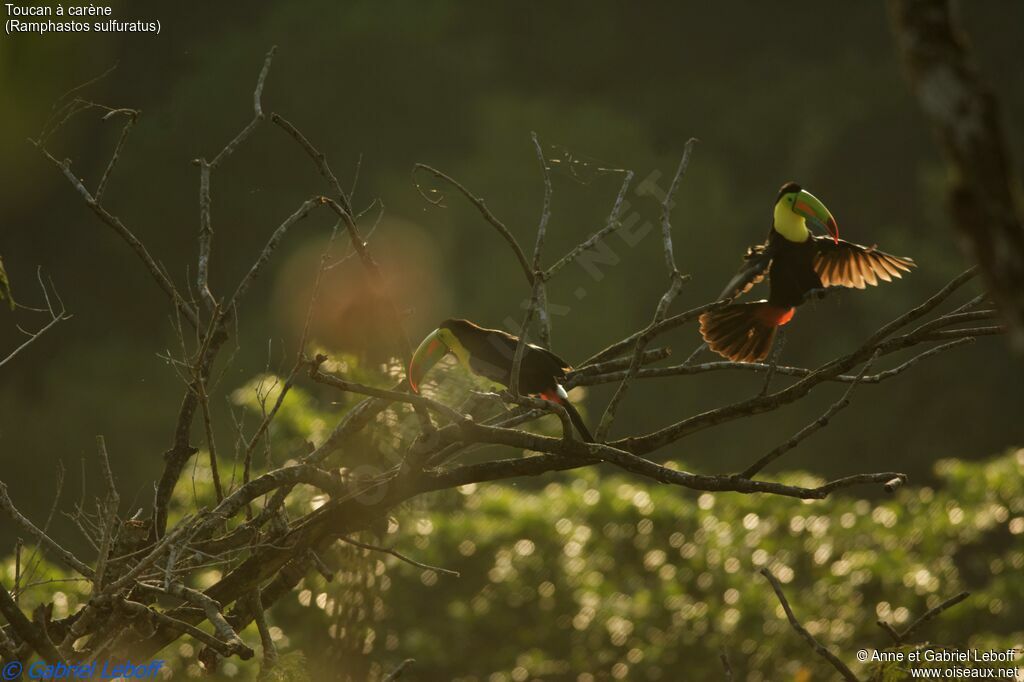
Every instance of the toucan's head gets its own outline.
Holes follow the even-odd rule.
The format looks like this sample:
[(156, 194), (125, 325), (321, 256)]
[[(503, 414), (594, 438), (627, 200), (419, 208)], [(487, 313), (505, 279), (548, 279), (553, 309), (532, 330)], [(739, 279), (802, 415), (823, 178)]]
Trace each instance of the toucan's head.
[(465, 348), (458, 338), (458, 334), (465, 333), (471, 329), (478, 329), (474, 324), (466, 320), (458, 319), (447, 319), (439, 327), (424, 338), (414, 353), (408, 369), (408, 379), (410, 387), (414, 392), (418, 392), (420, 383), (430, 369), (449, 353), (454, 353), (461, 361), (465, 362)]
[[(786, 230), (786, 226), (807, 221), (825, 230), (838, 244), (839, 234), (837, 223), (831, 213), (820, 200), (794, 182), (787, 182), (780, 190), (775, 207), (776, 228), (784, 237), (793, 238)], [(804, 239), (792, 239), (797, 242)]]

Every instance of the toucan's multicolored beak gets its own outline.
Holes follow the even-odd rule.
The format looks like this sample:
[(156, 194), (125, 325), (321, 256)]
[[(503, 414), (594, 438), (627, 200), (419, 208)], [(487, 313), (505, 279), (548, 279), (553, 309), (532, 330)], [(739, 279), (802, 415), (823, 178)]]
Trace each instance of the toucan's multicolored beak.
[(793, 211), (799, 215), (825, 229), (837, 244), (839, 240), (839, 232), (837, 224), (833, 216), (823, 203), (812, 194), (802, 189), (797, 195), (793, 204)]
[(419, 384), (428, 371), (442, 359), (451, 350), (443, 339), (441, 330), (437, 329), (427, 336), (416, 349), (409, 366), (407, 375), (410, 387), (413, 391), (418, 393)]

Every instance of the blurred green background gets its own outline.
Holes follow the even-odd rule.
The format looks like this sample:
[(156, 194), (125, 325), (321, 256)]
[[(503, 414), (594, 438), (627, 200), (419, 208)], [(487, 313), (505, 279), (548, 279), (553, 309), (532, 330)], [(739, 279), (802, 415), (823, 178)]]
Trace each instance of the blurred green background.
[[(74, 316), (0, 372), (0, 448), (3, 476), (22, 510), (37, 517), (47, 511), (57, 462), (67, 464), (69, 489), (78, 490), (80, 458), (92, 459), (93, 435), (106, 435), (127, 506), (147, 506), (183, 389), (171, 366), (158, 355), (177, 345), (164, 299), (125, 245), (91, 215), (63, 177), (24, 140), (37, 134), (59, 95), (117, 64), (116, 70), (85, 92), (98, 102), (143, 110), (104, 200), (181, 284), (195, 278), (198, 172), (189, 160), (214, 154), (250, 120), (253, 85), (267, 48), (279, 45), (263, 98), (265, 110), (286, 116), (322, 148), (346, 186), (358, 175), (356, 203), (363, 208), (379, 197), (385, 209), (370, 244), (394, 284), (411, 336), (418, 339), (446, 316), (465, 316), (492, 327), (518, 316), (528, 290), (512, 254), (466, 202), (448, 191), (444, 209), (424, 202), (409, 175), (414, 162), (430, 163), (463, 181), (530, 247), (540, 212), (542, 183), (528, 133), (536, 131), (555, 165), (553, 211), (544, 261), (551, 262), (603, 224), (622, 176), (600, 170), (627, 168), (666, 187), (688, 137), (700, 137), (673, 216), (678, 262), (693, 278), (676, 303), (677, 311), (713, 299), (747, 247), (765, 235), (777, 186), (795, 178), (829, 204), (846, 238), (914, 257), (921, 266), (909, 278), (875, 290), (838, 295), (804, 308), (789, 328), (783, 362), (812, 365), (856, 346), (865, 335), (919, 301), (966, 266), (942, 212), (944, 168), (900, 73), (882, 3), (769, 3), (586, 4), (320, 2), (245, 5), (187, 2), (150, 7), (113, 3), (119, 18), (160, 18), (162, 35), (0, 36), (0, 248), (19, 299), (38, 305), (35, 270), (41, 266)], [(944, 458), (984, 458), (1023, 442), (1021, 364), (997, 337), (955, 350), (891, 381), (860, 388), (853, 406), (779, 465), (827, 477), (882, 468), (906, 471), (916, 483), (935, 484), (934, 464)], [(295, 142), (267, 122), (213, 176), (214, 257), (211, 284), (219, 296), (231, 291), (278, 222), (325, 186)], [(554, 315), (553, 349), (573, 363), (647, 323), (665, 284), (656, 228), (632, 245), (617, 236), (607, 240), (619, 262), (602, 266), (599, 281), (578, 263), (566, 268), (549, 289)], [(280, 369), (293, 355), (316, 261), (331, 226), (327, 215), (315, 215), (293, 231), (240, 310), (241, 345), (220, 387), (225, 395), (265, 369)], [(843, 387), (823, 387), (797, 406), (703, 433), (654, 456), (704, 471), (733, 471), (820, 414)], [(967, 3), (962, 14), (987, 77), (1001, 98), (1015, 159), (1023, 159), (1024, 70), (1019, 67), (1024, 5), (1007, 0)], [(716, 374), (644, 383), (630, 392), (612, 435), (643, 432), (759, 390), (760, 377)], [(385, 356), (360, 269), (353, 263), (332, 270), (314, 331), (317, 343), (379, 362)], [(94, 185), (120, 132), (120, 124), (86, 113), (73, 120), (52, 142), (54, 152)], [(658, 200), (630, 192), (628, 214), (657, 226)], [(680, 360), (700, 341), (692, 325), (665, 337)], [(594, 420), (610, 395), (609, 389), (591, 389), (584, 406)], [(0, 315), (0, 350), (18, 343), (10, 315)], [(225, 442), (232, 438), (227, 399), (215, 405)], [(38, 319), (21, 311), (12, 319), (28, 327)], [(0, 547), (14, 539), (0, 526)]]

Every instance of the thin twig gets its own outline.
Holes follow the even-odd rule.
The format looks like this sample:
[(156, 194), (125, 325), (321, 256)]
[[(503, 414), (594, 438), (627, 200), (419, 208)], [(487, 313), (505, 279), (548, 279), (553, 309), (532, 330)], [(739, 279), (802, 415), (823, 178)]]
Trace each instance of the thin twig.
[[(552, 185), (549, 167), (536, 133), (531, 131), (531, 137), (540, 166), (544, 187), (541, 215), (539, 221), (533, 258), (534, 286), (534, 294), (535, 300), (530, 302), (535, 308), (540, 323), (538, 333), (542, 347), (551, 347), (551, 322), (548, 312), (545, 279), (541, 265), (542, 254), (551, 212)], [(523, 346), (522, 338), (519, 345)], [(525, 326), (524, 330), (523, 338), (525, 338)]]
[(138, 602), (125, 599), (118, 603), (119, 607), (136, 616), (144, 616), (151, 619), (180, 633), (188, 634), (225, 657), (229, 657), (236, 654), (243, 660), (247, 660), (254, 655), (252, 649), (239, 640), (235, 642), (225, 642), (185, 621), (173, 617)]
[(574, 428), (570, 418), (564, 406), (556, 402), (531, 396), (513, 396), (508, 390), (500, 393), (480, 394), (485, 397), (495, 397), (503, 401), (520, 406), (553, 414), (560, 419), (563, 439), (572, 439), (574, 435)]
[[(389, 315), (396, 335), (399, 341), (399, 348), (404, 366), (407, 370), (411, 362), (413, 349), (406, 332), (400, 314), (377, 262), (370, 253), (365, 242), (360, 234), (354, 218), (350, 212), (330, 198), (321, 197), (320, 201), (325, 204), (341, 218), (346, 228), (351, 243), (364, 267), (385, 303), (385, 308)], [(429, 432), (434, 429), (428, 413), (421, 405), (413, 403), (422, 431)]]
[(9, 496), (6, 485), (0, 480), (0, 510), (6, 513), (16, 525), (22, 529), (25, 533), (35, 538), (38, 544), (58, 558), (67, 566), (87, 578), (94, 578), (94, 571), (72, 553), (57, 543), (42, 530), (37, 527), (17, 510)]
[(725, 679), (727, 682), (731, 682), (734, 678), (732, 667), (726, 650), (724, 648), (720, 651), (719, 658), (725, 673)]
[(385, 553), (395, 557), (404, 562), (419, 568), (433, 571), (456, 577), (460, 577), (460, 573), (452, 570), (426, 564), (415, 560), (391, 548), (381, 547), (360, 542), (346, 536), (340, 536), (339, 539), (346, 543), (363, 549)]
[(547, 269), (545, 274), (547, 279), (551, 279), (555, 274), (582, 254), (596, 245), (606, 236), (622, 226), (620, 218), (625, 195), (634, 177), (633, 171), (626, 171), (622, 184), (614, 202), (604, 227), (576, 246), (568, 253)]
[(84, 200), (85, 204), (102, 222), (106, 224), (124, 241), (130, 246), (143, 263), (153, 278), (175, 306), (180, 307), (182, 313), (192, 326), (197, 326), (197, 314), (190, 304), (181, 296), (173, 283), (151, 255), (143, 244), (130, 229), (125, 226), (121, 220), (103, 208), (82, 182), (71, 170), (70, 161), (59, 161), (42, 146), (42, 141), (31, 141), (48, 160), (56, 166)]
[(142, 573), (148, 569), (166, 553), (171, 550), (174, 544), (181, 538), (190, 534), (192, 530), (198, 526), (203, 515), (184, 518), (175, 526), (173, 530), (162, 537), (142, 559), (123, 575), (103, 589), (102, 595), (114, 595), (131, 586)]
[(137, 120), (139, 113), (137, 110), (125, 109), (117, 112), (112, 112), (107, 114), (104, 119), (108, 118), (114, 113), (124, 113), (127, 118), (108, 164), (101, 177), (94, 194), (95, 200), (100, 203), (103, 192), (110, 177), (119, 160), (120, 155), (130, 133)]
[(232, 311), (238, 302), (269, 261), (271, 256), (291, 227), (304, 218), (315, 208), (321, 204), (320, 197), (313, 197), (303, 202), (298, 209), (282, 222), (272, 234), (262, 251), (246, 274), (239, 283), (229, 302), (225, 307), (225, 311)]
[(697, 474), (666, 467), (608, 444), (564, 440), (513, 429), (489, 426), (469, 421), (437, 430), (436, 439), (439, 449), (454, 442), (466, 441), (510, 446), (519, 449), (551, 454), (464, 465), (443, 471), (431, 472), (425, 490), (435, 490), (478, 482), (537, 475), (548, 472), (579, 468), (602, 460), (635, 474), (658, 482), (704, 491), (772, 494), (803, 499), (824, 499), (837, 490), (865, 484), (885, 485), (894, 479), (906, 479), (905, 475), (897, 472), (884, 472), (846, 476), (812, 488), (743, 478), (726, 474)]
[(202, 609), (209, 621), (214, 627), (218, 637), (229, 646), (238, 650), (249, 649), (224, 617), (221, 604), (202, 592), (188, 587), (178, 581), (172, 581), (162, 588), (149, 583), (145, 584), (146, 588), (169, 594), (180, 598)]
[(779, 328), (776, 334), (773, 345), (764, 382), (758, 395), (763, 396), (768, 394), (773, 379), (778, 369), (778, 360), (785, 342), (785, 328)]
[[(888, 339), (890, 335), (911, 322), (925, 315), (939, 305), (958, 288), (971, 279), (976, 272), (972, 268), (956, 278), (924, 302), (882, 327), (873, 334), (855, 351), (825, 363), (804, 378), (778, 392), (741, 401), (685, 418), (651, 433), (612, 443), (619, 446), (626, 445), (631, 452), (642, 454), (676, 441), (693, 433), (740, 418), (769, 411), (803, 398), (817, 385), (847, 371), (868, 358), (881, 346), (908, 347), (929, 339), (940, 332), (932, 332), (926, 337), (907, 336), (902, 338)], [(959, 338), (975, 334), (977, 330), (961, 330)], [(948, 333), (941, 338), (948, 338)]]
[(350, 195), (344, 191), (337, 177), (328, 164), (326, 155), (318, 149), (291, 123), (276, 113), (271, 113), (271, 120), (294, 139), (298, 142), (303, 149), (314, 161), (318, 170), (328, 183), (346, 212), (351, 215), (352, 209)]
[(263, 657), (261, 665), (261, 673), (273, 669), (277, 662), (278, 658), (278, 653), (269, 629), (264, 608), (261, 597), (260, 590), (258, 589), (253, 591), (251, 599), (252, 603), (251, 611), (259, 633), (263, 652)]
[(51, 299), (42, 275), (41, 269), (37, 269), (37, 278), (47, 306), (45, 310), (50, 316), (50, 320), (44, 326), (33, 332), (28, 332), (28, 338), (5, 357), (0, 358), (0, 367), (2, 367), (13, 359), (21, 352), (37, 340), (60, 322), (70, 319), (71, 316), (67, 314), (58, 292), (54, 289), (54, 297), (57, 301), (56, 306)]
[(10, 624), (21, 640), (29, 644), (29, 646), (45, 660), (54, 662), (62, 660), (56, 648), (52, 643), (22, 612), (10, 595), (2, 581), (0, 581), (0, 612)]
[(267, 52), (257, 80), (253, 95), (253, 103), (254, 117), (250, 123), (216, 155), (210, 163), (211, 168), (217, 167), (220, 163), (234, 152), (236, 148), (248, 138), (264, 118), (264, 113), (262, 107), (262, 94), (277, 46), (272, 46)]
[(458, 181), (438, 169), (422, 163), (416, 163), (413, 169), (413, 181), (417, 189), (426, 200), (435, 205), (439, 205), (443, 200), (443, 195), (437, 201), (429, 198), (415, 179), (415, 175), (418, 170), (426, 171), (453, 186), (475, 206), (487, 223), (493, 226), (511, 247), (527, 279), (528, 283), (532, 285), (534, 281), (534, 272), (531, 268), (525, 254), (515, 238), (507, 227), (487, 208), (484, 199), (473, 194)]
[(650, 324), (636, 339), (629, 366), (605, 410), (599, 424), (595, 437), (599, 441), (606, 440), (620, 404), (624, 398), (630, 383), (640, 369), (646, 347), (654, 338), (658, 325), (663, 322), (672, 302), (678, 295), (687, 277), (681, 275), (677, 272), (672, 272), (670, 285), (659, 301)]
[(21, 564), (22, 552), (24, 545), (23, 538), (17, 537), (15, 545), (15, 576), (14, 589), (12, 594), (14, 602), (17, 604), (22, 591), (21, 582)]
[(405, 393), (398, 391), (367, 386), (356, 382), (352, 382), (337, 376), (323, 372), (319, 368), (328, 358), (323, 355), (319, 355), (310, 362), (310, 378), (317, 382), (332, 386), (340, 390), (389, 400), (395, 402), (403, 402), (424, 409), (429, 409), (445, 417), (450, 421), (458, 423), (466, 420), (465, 416), (445, 405), (419, 394)]
[(662, 215), (663, 249), (669, 272), (670, 285), (659, 301), (650, 325), (636, 338), (630, 365), (601, 418), (596, 435), (596, 440), (602, 441), (606, 439), (616, 415), (618, 407), (624, 398), (631, 381), (641, 366), (644, 351), (655, 335), (657, 327), (664, 321), (673, 301), (678, 295), (688, 277), (681, 274), (676, 264), (673, 248), (671, 229), (671, 211), (674, 195), (689, 164), (689, 156), (697, 138), (691, 138), (686, 145), (675, 176), (662, 202)]
[(402, 677), (403, 674), (408, 667), (415, 663), (415, 659), (409, 658), (403, 661), (393, 670), (383, 678), (382, 682), (394, 682)]
[(682, 177), (688, 168), (689, 160), (693, 146), (699, 141), (691, 137), (684, 146), (684, 151), (672, 181), (662, 203), (662, 230), (664, 253), (667, 268), (671, 277), (679, 274), (673, 248), (670, 216), (673, 205), (673, 198)]
[(766, 566), (759, 571), (770, 583), (779, 601), (783, 608), (791, 626), (808, 644), (815, 652), (831, 664), (847, 682), (859, 682), (858, 678), (852, 672), (849, 667), (816, 640), (799, 621), (795, 616), (783, 592), (780, 582)]
[(934, 607), (924, 613), (902, 632), (899, 636), (901, 642), (905, 642), (916, 633), (919, 629), (945, 611), (965, 600), (970, 596), (970, 592), (963, 591), (958, 594), (946, 600)]
[(881, 352), (877, 350), (865, 364), (855, 381), (851, 382), (841, 398), (830, 406), (823, 415), (806, 426), (789, 439), (774, 448), (739, 474), (741, 478), (751, 479), (771, 463), (787, 452), (794, 448), (816, 431), (828, 425), (831, 418), (837, 413), (849, 405), (851, 396), (859, 381), (868, 371)]
[(104, 504), (106, 517), (102, 527), (102, 532), (95, 572), (95, 586), (98, 591), (104, 586), (104, 579), (107, 562), (114, 540), (117, 522), (117, 516), (119, 497), (113, 477), (105, 442), (104, 436), (96, 436), (97, 448), (106, 489), (106, 497)]

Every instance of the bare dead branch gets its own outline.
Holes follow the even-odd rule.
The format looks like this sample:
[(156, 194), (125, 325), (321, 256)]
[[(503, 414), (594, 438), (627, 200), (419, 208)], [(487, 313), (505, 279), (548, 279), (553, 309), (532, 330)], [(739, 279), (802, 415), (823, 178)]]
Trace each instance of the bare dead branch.
[(116, 580), (102, 589), (98, 596), (110, 596), (118, 594), (132, 586), (143, 573), (170, 551), (178, 540), (189, 536), (202, 518), (202, 515), (187, 517), (181, 520), (172, 531), (161, 538), (143, 558)]
[(250, 269), (240, 282), (230, 300), (229, 304), (225, 306), (225, 311), (232, 311), (252, 283), (259, 275), (280, 243), (291, 227), (304, 218), (316, 207), (322, 202), (317, 196), (303, 202), (298, 209), (282, 222), (272, 234), (262, 251), (253, 264)]
[(780, 327), (777, 331), (772, 347), (764, 382), (758, 395), (763, 396), (768, 394), (773, 379), (778, 369), (778, 360), (785, 343), (785, 327)]
[(363, 549), (385, 553), (395, 557), (404, 562), (419, 568), (457, 577), (460, 577), (460, 573), (452, 570), (426, 564), (417, 561), (391, 548), (382, 547), (360, 542), (350, 537), (341, 536), (339, 539), (344, 542)]
[[(547, 232), (547, 227), (551, 214), (552, 185), (549, 167), (536, 133), (531, 131), (531, 137), (540, 166), (544, 185), (544, 190), (541, 214), (537, 231), (533, 260), (534, 299), (531, 303), (535, 308), (540, 324), (538, 334), (542, 346), (550, 348), (551, 340), (551, 321), (548, 313), (545, 277), (541, 265), (542, 254)], [(521, 354), (521, 350), (526, 334), (526, 327), (524, 326), (517, 353)], [(518, 370), (514, 374), (518, 379)]]
[[(603, 362), (578, 366), (569, 372), (569, 378), (566, 382), (574, 385), (585, 385), (581, 380), (587, 377), (598, 376), (628, 369), (632, 361), (632, 357), (627, 358), (619, 358)], [(643, 365), (648, 365), (670, 357), (672, 353), (671, 347), (662, 347), (644, 351), (641, 361)]]
[(137, 120), (139, 112), (131, 109), (124, 109), (122, 110), (112, 111), (102, 118), (106, 119), (117, 113), (121, 113), (126, 116), (126, 120), (111, 157), (97, 185), (94, 195), (96, 202), (101, 202), (103, 192), (110, 177), (119, 160), (123, 148), (131, 131)]
[(222, 606), (215, 600), (201, 592), (188, 587), (177, 581), (168, 584), (163, 588), (146, 583), (147, 588), (166, 593), (180, 598), (202, 609), (209, 621), (214, 627), (218, 638), (231, 648), (240, 651), (249, 649), (227, 621), (222, 613)]
[(545, 413), (553, 414), (560, 420), (563, 439), (574, 439), (574, 428), (565, 407), (556, 402), (530, 396), (514, 396), (508, 391), (502, 393), (480, 394), (484, 396), (494, 397), (505, 402), (534, 410), (538, 410)]
[(56, 302), (52, 299), (43, 280), (40, 268), (37, 272), (37, 278), (45, 300), (46, 306), (45, 312), (47, 312), (50, 318), (46, 324), (34, 331), (26, 333), (27, 339), (9, 353), (6, 357), (0, 358), (0, 367), (2, 367), (13, 359), (20, 353), (36, 341), (51, 329), (61, 322), (71, 318), (67, 313), (58, 293), (54, 290), (54, 298)]
[(17, 646), (13, 640), (8, 636), (4, 629), (0, 628), (0, 660), (6, 663), (10, 661), (17, 660), (18, 656), (17, 650)]
[(848, 666), (815, 639), (800, 622), (794, 614), (785, 596), (780, 583), (766, 566), (759, 571), (770, 583), (777, 597), (785, 612), (791, 626), (808, 644), (816, 653), (830, 663), (843, 678), (849, 682), (859, 682), (858, 678), (851, 671)]
[(449, 407), (422, 395), (372, 387), (349, 381), (321, 371), (319, 367), (328, 358), (319, 354), (310, 364), (310, 378), (317, 382), (332, 386), (340, 390), (403, 403), (434, 411), (444, 416), (451, 422), (460, 422), (465, 421), (466, 417)]
[(243, 483), (248, 483), (250, 479), (252, 456), (259, 441), (264, 435), (280, 409), (287, 395), (291, 389), (302, 365), (301, 360), (294, 365), (285, 381), (278, 390), (278, 394), (272, 407), (264, 416), (259, 426), (246, 445), (243, 455)]
[(231, 155), (252, 133), (264, 118), (264, 113), (262, 107), (262, 94), (271, 65), (273, 57), (276, 51), (276, 46), (272, 46), (267, 53), (260, 71), (254, 91), (253, 100), (254, 117), (250, 123), (216, 155), (210, 163), (210, 168), (215, 168), (225, 159)]
[(723, 648), (719, 655), (719, 659), (723, 667), (726, 681), (730, 682), (734, 679), (732, 667), (727, 653)]
[(197, 315), (192, 306), (181, 296), (172, 282), (149, 253), (144, 245), (129, 228), (124, 225), (120, 219), (108, 212), (88, 190), (80, 179), (72, 172), (69, 160), (59, 161), (44, 148), (41, 141), (33, 140), (32, 142), (44, 156), (58, 168), (83, 199), (86, 205), (102, 222), (106, 224), (124, 241), (131, 247), (159, 286), (163, 290), (174, 306), (180, 308), (182, 314), (192, 326), (197, 326)]
[(531, 267), (522, 249), (515, 238), (506, 226), (500, 220), (496, 218), (486, 206), (484, 199), (473, 194), (458, 181), (434, 167), (420, 163), (416, 163), (413, 169), (413, 181), (417, 189), (426, 200), (435, 205), (439, 205), (444, 199), (443, 194), (438, 200), (433, 200), (426, 195), (415, 177), (416, 171), (423, 170), (446, 182), (454, 187), (474, 205), (486, 221), (493, 226), (511, 247), (530, 285), (534, 284), (534, 271)]
[(278, 653), (269, 629), (264, 608), (259, 590), (254, 590), (252, 596), (252, 611), (254, 618), (260, 637), (263, 653), (263, 657), (261, 665), (261, 672), (270, 670), (275, 666), (278, 659)]
[(822, 416), (806, 426), (789, 439), (771, 450), (739, 474), (743, 478), (752, 478), (769, 464), (797, 446), (801, 442), (818, 430), (827, 426), (834, 415), (849, 405), (851, 396), (859, 381), (865, 375), (881, 351), (876, 350), (874, 354), (864, 366), (856, 380), (852, 382), (840, 399), (831, 405)]
[(897, 631), (893, 626), (882, 620), (877, 621), (878, 625), (888, 632), (897, 645), (908, 642), (913, 635), (922, 627), (945, 611), (962, 602), (970, 596), (970, 592), (963, 591), (928, 610), (901, 632)]
[(291, 123), (276, 113), (271, 113), (271, 120), (300, 144), (303, 149), (314, 161), (318, 170), (328, 183), (346, 212), (352, 214), (351, 195), (345, 192), (336, 176), (328, 164), (326, 156), (318, 149)]
[(93, 570), (68, 550), (63, 547), (51, 538), (42, 530), (37, 527), (17, 510), (8, 494), (7, 486), (0, 480), (0, 509), (26, 534), (36, 539), (39, 545), (58, 559), (68, 567), (85, 577), (92, 579), (95, 575)]
[(98, 452), (106, 490), (106, 498), (104, 502), (105, 515), (95, 572), (95, 585), (98, 590), (103, 588), (107, 561), (113, 544), (117, 526), (117, 513), (120, 498), (115, 485), (104, 438), (97, 435), (96, 440)]
[(410, 666), (415, 663), (415, 659), (408, 658), (404, 660), (390, 673), (383, 678), (382, 682), (393, 682), (401, 678), (406, 669)]
[(691, 137), (685, 144), (683, 154), (674, 177), (662, 203), (662, 230), (664, 253), (667, 267), (670, 277), (677, 277), (679, 272), (674, 253), (672, 239), (670, 215), (673, 204), (673, 198), (682, 177), (687, 170), (692, 149), (699, 140)]
[(696, 474), (668, 468), (610, 445), (558, 439), (522, 431), (467, 422), (439, 429), (436, 435), (438, 443), (442, 445), (462, 440), (511, 446), (520, 449), (551, 454), (461, 466), (441, 472), (429, 472), (426, 490), (454, 487), (471, 483), (498, 480), (577, 468), (603, 460), (628, 471), (655, 481), (701, 491), (752, 493), (765, 493), (804, 499), (823, 499), (836, 490), (864, 484), (883, 484), (895, 478), (906, 478), (903, 474), (895, 472), (854, 475), (835, 480), (814, 488), (810, 488), (748, 479), (736, 476)]
[[(976, 272), (973, 268), (957, 277), (926, 301), (882, 327), (868, 338), (859, 348), (851, 353), (826, 363), (799, 381), (778, 392), (745, 400), (689, 417), (644, 436), (632, 437), (611, 443), (637, 454), (646, 453), (701, 430), (743, 417), (762, 413), (793, 402), (805, 396), (815, 386), (847, 371), (871, 356), (891, 334), (934, 309), (958, 288), (971, 279)], [(908, 337), (889, 340), (893, 347), (909, 347), (930, 337)]]
[[(56, 648), (39, 628), (28, 620), (14, 601), (1, 580), (0, 583), (0, 611), (6, 619), (20, 639), (25, 642), (46, 661), (60, 661), (61, 657)], [(16, 656), (9, 656), (5, 653), (5, 658), (16, 661)], [(5, 648), (10, 647), (5, 642)]]
[[(615, 417), (618, 406), (624, 397), (631, 381), (640, 369), (646, 347), (654, 338), (657, 326), (662, 323), (672, 302), (681, 290), (683, 284), (688, 277), (680, 275), (677, 271), (673, 271), (670, 276), (671, 282), (668, 289), (659, 301), (650, 325), (637, 337), (629, 367), (626, 371), (604, 413), (600, 422), (595, 436), (598, 441), (602, 441), (606, 439)], [(667, 254), (671, 249), (671, 244), (667, 243)]]
[(254, 117), (210, 162), (204, 157), (193, 161), (200, 169), (199, 207), (200, 211), (199, 252), (196, 285), (200, 297), (211, 311), (217, 309), (217, 301), (209, 287), (209, 269), (211, 254), (213, 232), (211, 214), (211, 204), (210, 181), (211, 171), (234, 152), (237, 147), (250, 137), (264, 117), (262, 106), (262, 93), (276, 47), (270, 49), (265, 58), (254, 92)]
[[(360, 234), (354, 218), (350, 212), (336, 202), (326, 197), (321, 197), (321, 202), (325, 203), (342, 219), (350, 238), (351, 243), (366, 270), (383, 298), (399, 342), (399, 349), (402, 355), (403, 365), (407, 370), (411, 361), (413, 348), (405, 331), (401, 317), (390, 293), (380, 269)], [(428, 412), (419, 404), (413, 404), (422, 428), (426, 432), (432, 431), (433, 427)]]
[(558, 261), (548, 268), (545, 274), (546, 279), (550, 279), (564, 267), (600, 242), (603, 238), (617, 230), (622, 225), (620, 218), (625, 195), (634, 177), (633, 171), (626, 171), (619, 191), (604, 227), (599, 230), (575, 247)]
[(15, 576), (14, 589), (12, 593), (13, 600), (17, 604), (22, 591), (21, 578), (21, 567), (22, 551), (24, 547), (24, 542), (22, 538), (18, 537), (15, 543), (15, 549), (14, 553), (15, 559)]
[(118, 606), (134, 616), (142, 616), (157, 622), (177, 632), (189, 635), (217, 652), (224, 657), (230, 657), (237, 654), (242, 660), (247, 660), (253, 656), (255, 652), (240, 640), (236, 642), (225, 642), (183, 620), (178, 619), (138, 602), (126, 599), (119, 601)]
[(684, 312), (666, 318), (649, 330), (643, 329), (619, 341), (612, 344), (579, 364), (583, 366), (607, 361), (619, 356), (635, 345), (638, 338), (646, 332), (650, 334), (651, 338), (676, 328), (699, 318), (703, 313), (716, 310), (730, 303), (726, 300), (705, 304)]
[(688, 166), (692, 148), (697, 138), (690, 138), (686, 145), (676, 173), (662, 203), (662, 220), (663, 248), (670, 279), (669, 287), (660, 299), (651, 322), (648, 326), (636, 339), (630, 365), (602, 416), (595, 436), (598, 441), (604, 441), (609, 433), (619, 405), (623, 399), (631, 381), (639, 369), (646, 346), (654, 337), (656, 327), (665, 320), (670, 306), (681, 290), (683, 283), (689, 278), (679, 272), (674, 255), (671, 228), (671, 211), (674, 195)]

